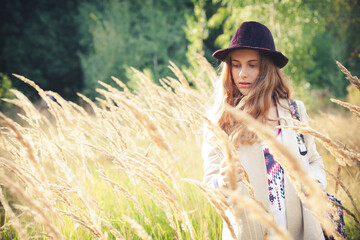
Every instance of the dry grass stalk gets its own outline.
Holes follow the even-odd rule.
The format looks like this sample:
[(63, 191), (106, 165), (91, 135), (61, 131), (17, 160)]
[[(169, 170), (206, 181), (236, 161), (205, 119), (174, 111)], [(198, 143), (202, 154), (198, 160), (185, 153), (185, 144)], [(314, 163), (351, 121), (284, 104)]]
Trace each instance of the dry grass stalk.
[(51, 187), (52, 192), (53, 192), (59, 197), (61, 198), (59, 199), (69, 207), (73, 205), (73, 202), (71, 198), (67, 193), (67, 192), (60, 188), (61, 189), (57, 188)]
[(51, 222), (51, 221), (48, 217), (48, 216), (44, 211), (43, 209), (44, 205), (39, 205), (41, 204), (37, 201), (28, 196), (27, 195), (20, 187), (20, 186), (14, 183), (6, 177), (1, 175), (0, 176), (0, 182), (5, 186), (18, 197), (29, 206), (32, 210), (36, 212), (39, 217), (39, 219), (46, 229), (47, 229), (53, 234), (56, 239), (65, 239), (64, 237), (59, 231)]
[(336, 62), (338, 66), (344, 74), (348, 75), (347, 76), (346, 78), (353, 84), (354, 84), (359, 91), (360, 91), (360, 81), (358, 77), (354, 76), (351, 75), (350, 71), (347, 70), (340, 62), (336, 61)]
[(356, 216), (348, 209), (342, 205), (341, 205), (336, 202), (332, 202), (332, 204), (336, 207), (340, 207), (342, 209), (353, 218), (356, 223), (355, 227), (358, 229), (360, 229), (360, 223)]
[[(309, 134), (313, 136), (320, 141), (323, 145), (335, 158), (339, 165), (344, 166), (352, 166), (353, 162), (351, 156), (348, 155), (347, 151), (346, 151), (340, 147), (334, 142), (329, 138), (317, 131), (308, 126), (305, 127), (301, 126), (302, 127), (294, 126), (280, 126), (280, 128), (292, 130), (296, 131), (302, 134)], [(291, 120), (297, 124), (298, 124), (299, 121), (293, 119)]]
[(161, 87), (160, 87), (153, 82), (152, 79), (147, 76), (143, 73), (134, 68), (131, 68), (131, 69), (136, 75), (139, 79), (141, 81), (137, 82), (139, 83), (139, 91), (144, 95), (142, 96), (147, 96), (160, 97), (158, 93), (162, 91)]
[(96, 201), (88, 194), (81, 184), (77, 179), (75, 174), (73, 174), (72, 170), (66, 165), (64, 161), (58, 160), (57, 158), (50, 155), (54, 163), (56, 163), (58, 168), (62, 172), (66, 179), (67, 183), (73, 186), (74, 192), (83, 205), (88, 212), (88, 213), (75, 206), (74, 203), (68, 207), (72, 210), (71, 213), (75, 216), (76, 214), (80, 215), (73, 218), (76, 219), (81, 219), (81, 217), (86, 220), (87, 225), (91, 226), (92, 230), (88, 229), (92, 231), (97, 235), (101, 236), (101, 238), (104, 238), (103, 234), (101, 230), (102, 229), (101, 224), (101, 218), (96, 210), (100, 210), (101, 212), (105, 212), (100, 207)]
[(123, 88), (125, 94), (128, 95), (132, 95), (129, 89), (122, 81), (117, 78), (113, 76), (111, 76), (112, 80), (114, 80), (118, 86), (119, 85), (122, 89)]
[(101, 116), (99, 114), (98, 108), (94, 102), (89, 99), (89, 98), (84, 95), (80, 93), (77, 93), (77, 95), (87, 103), (88, 103), (94, 112), (95, 116), (97, 117)]
[(39, 164), (36, 158), (35, 159), (34, 151), (31, 145), (22, 135), (18, 129), (17, 128), (15, 123), (10, 119), (5, 116), (1, 113), (0, 114), (0, 122), (3, 126), (8, 128), (12, 130), (15, 135), (14, 137), (20, 142), (22, 146), (26, 149), (27, 157), (30, 161), (38, 167), (41, 167), (37, 165)]
[(156, 189), (160, 196), (167, 200), (173, 211), (176, 219), (181, 221), (184, 229), (188, 229), (192, 238), (195, 239), (195, 233), (192, 225), (191, 224), (188, 216), (176, 199), (175, 194), (171, 190), (169, 186), (155, 173), (142, 164), (138, 163), (132, 166), (133, 168), (131, 173), (127, 172), (129, 176), (135, 175), (145, 183), (152, 187)]
[(187, 214), (182, 208), (180, 204), (178, 202), (175, 196), (171, 190), (165, 182), (155, 174), (150, 174), (146, 171), (144, 171), (140, 173), (142, 174), (135, 174), (146, 183), (151, 184), (156, 189), (160, 196), (167, 200), (173, 211), (176, 219), (182, 222), (183, 228), (184, 229), (188, 229), (192, 238), (196, 240), (194, 230), (191, 224)]
[[(106, 88), (107, 91), (111, 93), (117, 95), (115, 94), (122, 95), (122, 92), (108, 84), (101, 81), (98, 81), (99, 84)], [(101, 89), (100, 89), (105, 97), (106, 97), (107, 93), (106, 95), (106, 92), (102, 92), (105, 90)]]
[(176, 175), (173, 164), (170, 164), (177, 159), (173, 156), (171, 147), (165, 139), (164, 134), (161, 130), (151, 118), (148, 114), (142, 111), (135, 106), (127, 100), (122, 100), (122, 104), (126, 106), (132, 113), (137, 121), (142, 125), (147, 134), (161, 152), (162, 153), (160, 157), (162, 162), (171, 174)]
[(111, 159), (115, 159), (117, 157), (115, 156), (111, 153), (105, 149), (99, 146), (91, 145), (93, 144), (83, 142), (79, 142), (79, 144), (81, 144), (85, 146), (87, 146), (91, 148), (104, 154)]
[[(105, 181), (109, 183), (112, 188), (116, 193), (119, 191), (123, 193), (125, 197), (133, 203), (135, 208), (144, 218), (146, 224), (150, 225), (150, 221), (146, 216), (140, 204), (134, 195), (133, 195), (125, 188), (119, 184), (112, 180), (108, 177), (106, 176), (104, 171), (99, 170), (100, 177)], [(120, 197), (119, 193), (118, 196)]]
[(334, 174), (329, 171), (325, 170), (329, 176), (330, 176), (334, 179), (339, 181), (338, 182), (341, 187), (344, 191), (350, 200), (355, 210), (357, 217), (358, 223), (360, 220), (360, 212), (358, 206), (355, 201), (353, 197), (346, 186), (344, 184), (341, 180), (338, 180)]
[(357, 106), (346, 102), (341, 101), (337, 99), (332, 99), (334, 98), (330, 99), (331, 101), (340, 105), (344, 107), (349, 109), (358, 119), (359, 121), (360, 119), (360, 107)]
[[(142, 108), (146, 109), (147, 107), (137, 96), (130, 93), (122, 92), (106, 83), (99, 81), (100, 85), (104, 86), (107, 90), (101, 89), (97, 89), (97, 91), (103, 95), (106, 99), (106, 101), (101, 100), (106, 107), (110, 109), (110, 112), (115, 112), (123, 110), (127, 110), (125, 108), (119, 104), (118, 103), (119, 98), (124, 98), (132, 102), (132, 103), (140, 108)], [(123, 112), (121, 112), (121, 115), (126, 114)]]
[[(218, 126), (212, 123), (211, 121), (196, 110), (189, 106), (189, 108), (201, 118), (205, 122), (206, 126), (216, 137), (216, 142), (219, 141), (218, 146), (223, 150), (225, 158), (229, 167), (229, 171), (227, 175), (228, 185), (231, 189), (237, 189), (237, 169), (235, 164), (239, 160), (237, 156), (236, 151), (232, 143), (229, 139), (225, 132)], [(249, 192), (250, 196), (254, 199), (254, 191), (248, 176), (246, 172), (242, 166), (239, 166), (244, 170), (242, 173), (242, 182)]]
[(11, 220), (11, 224), (14, 228), (15, 230), (18, 234), (20, 240), (25, 239), (23, 240), (28, 239), (28, 237), (21, 224), (18, 218), (12, 210), (5, 198), (2, 190), (2, 186), (0, 186), (0, 202), (4, 208), (5, 209), (5, 213), (8, 215)]
[(120, 142), (120, 149), (123, 150), (127, 149), (128, 148), (127, 143), (125, 138), (121, 132), (121, 130), (116, 126), (114, 122), (110, 117), (108, 114), (103, 113), (102, 115), (107, 121), (112, 126), (116, 132), (119, 138)]
[(0, 127), (0, 136), (1, 142), (3, 149), (8, 149), (6, 141), (1, 129)]
[(51, 113), (52, 113), (55, 118), (57, 122), (57, 124), (60, 130), (62, 129), (62, 124), (59, 117), (58, 113), (55, 109), (54, 104), (54, 102), (47, 97), (45, 92), (37, 85), (32, 81), (20, 75), (14, 74), (13, 75), (21, 80), (26, 83), (33, 87), (39, 94), (49, 107)]
[[(296, 159), (294, 155), (285, 146), (275, 139), (271, 130), (268, 126), (262, 124), (247, 114), (229, 106), (227, 109), (236, 119), (240, 121), (264, 141), (270, 148), (273, 151), (274, 157), (278, 161), (288, 174), (289, 178), (297, 191), (301, 199), (307, 206), (311, 206), (311, 210), (313, 210), (315, 216), (321, 224), (324, 230), (329, 234), (335, 237), (335, 239), (341, 239), (340, 234), (334, 229), (336, 229), (333, 223), (326, 217), (326, 213), (330, 210), (327, 204), (317, 204), (320, 203), (329, 203), (329, 200), (323, 192), (319, 185), (314, 183), (314, 181), (309, 177), (300, 163)], [(300, 186), (300, 179), (305, 191), (311, 194), (305, 198)]]
[(88, 222), (87, 222), (83, 219), (74, 213), (69, 211), (66, 211), (58, 209), (57, 211), (61, 214), (71, 217), (72, 220), (78, 223), (84, 227), (89, 230), (89, 231), (95, 238), (100, 239), (106, 239), (104, 235), (103, 235), (101, 231), (100, 231), (95, 227)]
[(181, 238), (181, 234), (180, 230), (177, 226), (174, 220), (174, 215), (173, 215), (170, 207), (166, 201), (164, 201), (161, 199), (159, 197), (148, 190), (144, 188), (141, 189), (150, 197), (150, 198), (155, 204), (158, 208), (165, 212), (167, 219), (171, 228), (177, 233), (177, 236), (180, 240)]
[[(108, 128), (104, 126), (104, 127), (103, 131), (97, 130), (95, 131), (99, 134), (97, 135), (100, 136), (107, 140), (110, 144), (112, 148), (112, 152), (121, 152), (123, 150), (122, 147), (121, 142), (119, 146), (118, 142), (115, 142), (113, 135), (112, 137), (111, 135), (111, 130)], [(105, 131), (106, 129), (106, 133)]]
[(68, 102), (68, 103), (73, 110), (78, 112), (78, 113), (84, 117), (83, 119), (82, 117), (82, 121), (86, 121), (84, 122), (89, 123), (89, 121), (87, 121), (87, 118), (91, 116), (87, 113), (89, 112), (86, 112), (84, 108), (72, 102)]
[(110, 233), (114, 235), (116, 238), (116, 240), (125, 240), (125, 239), (121, 233), (108, 221), (103, 220), (103, 222), (108, 228), (109, 226), (110, 232)]
[(3, 100), (10, 103), (14, 104), (24, 110), (25, 114), (35, 120), (36, 122), (41, 120), (47, 122), (45, 123), (49, 123), (47, 118), (44, 118), (31, 102), (24, 94), (19, 91), (14, 89), (10, 89), (10, 92), (15, 95), (17, 99), (1, 99)]
[[(54, 98), (55, 100), (59, 107), (58, 108), (58, 113), (62, 115), (63, 119), (67, 119), (73, 117), (75, 113), (69, 103), (69, 102), (62, 98), (58, 93), (51, 91), (44, 91), (45, 95), (50, 97), (50, 96)], [(56, 106), (57, 106), (57, 105), (53, 105)]]
[(339, 185), (339, 181), (341, 181), (341, 167), (342, 166), (338, 165), (336, 176), (335, 190), (334, 190), (336, 195), (336, 193), (337, 193)]
[[(41, 181), (41, 182), (46, 183), (46, 180), (44, 168), (41, 165), (38, 160), (35, 156), (34, 151), (32, 146), (23, 136), (16, 126), (16, 124), (10, 119), (6, 117), (1, 113), (0, 114), (0, 122), (3, 126), (8, 128), (12, 130), (12, 131), (15, 135), (14, 137), (22, 146), (25, 149), (26, 153), (26, 157), (25, 159), (22, 155), (18, 156), (18, 159), (23, 159), (30, 160), (31, 167), (33, 167), (34, 168)], [(38, 188), (34, 189), (38, 191), (39, 193)]]
[(197, 95), (199, 102), (200, 102), (204, 104), (208, 101), (210, 94), (211, 90), (209, 86), (203, 80), (196, 77), (189, 71), (188, 70), (184, 70), (185, 74), (187, 75), (191, 82), (194, 82), (197, 88), (198, 93), (198, 97)]
[(128, 151), (127, 153), (135, 156), (139, 158), (150, 167), (155, 169), (165, 176), (165, 177), (171, 181), (171, 182), (175, 187), (175, 189), (179, 189), (180, 190), (181, 188), (177, 180), (174, 176), (170, 174), (158, 163), (145, 155), (143, 155), (137, 152), (132, 152)]
[(13, 161), (9, 161), (8, 159), (2, 158), (0, 156), (0, 166), (1, 166), (5, 169), (6, 169), (16, 176), (19, 180), (31, 189), (35, 188), (35, 193), (37, 188), (41, 185), (41, 181), (23, 165), (14, 163)]
[[(263, 205), (256, 201), (252, 199), (241, 195), (237, 190), (233, 191), (229, 189), (225, 191), (227, 195), (230, 199), (233, 204), (232, 209), (235, 217), (240, 219), (240, 215), (243, 210), (248, 211), (251, 217), (261, 223), (262, 225), (271, 230), (276, 234), (276, 239), (280, 239), (285, 240), (293, 239), (289, 233), (282, 227), (274, 223), (275, 221), (273, 216)], [(266, 231), (264, 235), (267, 235)], [(257, 235), (256, 238), (257, 240)]]
[(356, 162), (357, 165), (360, 166), (360, 153), (353, 151), (355, 150), (348, 149), (346, 149), (344, 150), (347, 155)]
[(123, 214), (123, 218), (129, 223), (132, 228), (138, 235), (140, 237), (143, 239), (148, 240), (152, 240), (152, 239), (143, 228), (140, 224), (139, 224), (133, 219), (124, 215)]
[(215, 70), (209, 62), (207, 61), (205, 57), (200, 54), (195, 54), (196, 59), (200, 66), (202, 66), (205, 70), (205, 72), (208, 76), (211, 81), (213, 87), (214, 85), (215, 87), (215, 83), (217, 79), (217, 75)]
[(161, 129), (158, 128), (156, 124), (151, 118), (149, 115), (139, 109), (131, 103), (125, 100), (121, 102), (134, 114), (134, 116), (144, 128), (148, 134), (149, 136), (154, 142), (158, 148), (163, 150), (164, 151), (171, 157), (174, 159), (172, 155), (172, 151), (171, 147), (167, 144)]
[(203, 239), (206, 240), (210, 240), (209, 236), (209, 232), (208, 231), (206, 222), (204, 221), (202, 228), (203, 228)]
[(224, 205), (224, 200), (226, 203), (226, 200), (224, 196), (216, 189), (211, 188), (202, 183), (192, 179), (182, 179), (185, 181), (190, 183), (200, 189), (205, 195), (207, 199), (213, 206), (217, 212), (218, 212), (222, 219), (225, 223), (229, 230), (231, 235), (234, 239), (237, 239), (234, 229), (230, 220), (226, 214), (225, 215), (225, 211), (230, 209), (230, 207), (228, 204)]
[(189, 89), (190, 87), (190, 86), (185, 77), (178, 67), (171, 61), (169, 61), (170, 65), (169, 67), (172, 72), (174, 73), (181, 83), (184, 88)]
[[(81, 190), (75, 188), (71, 188), (62, 186), (57, 186), (51, 185), (53, 190), (61, 199), (61, 200), (67, 204), (67, 210), (63, 210), (56, 208), (57, 212), (64, 215), (69, 216), (76, 222), (80, 224), (89, 230), (92, 234), (98, 238), (102, 239), (106, 238), (101, 230), (101, 221), (108, 225), (111, 224), (107, 222), (107, 220), (101, 218), (95, 213), (94, 209), (99, 209), (105, 216), (104, 210), (100, 208), (97, 204), (91, 204), (90, 201), (85, 197), (81, 195)], [(81, 202), (85, 207), (85, 209), (89, 211), (89, 214), (85, 211), (76, 206), (73, 200), (68, 193), (73, 193), (77, 197), (78, 197)], [(117, 229), (113, 229), (114, 232)], [(91, 205), (91, 210), (89, 207)]]

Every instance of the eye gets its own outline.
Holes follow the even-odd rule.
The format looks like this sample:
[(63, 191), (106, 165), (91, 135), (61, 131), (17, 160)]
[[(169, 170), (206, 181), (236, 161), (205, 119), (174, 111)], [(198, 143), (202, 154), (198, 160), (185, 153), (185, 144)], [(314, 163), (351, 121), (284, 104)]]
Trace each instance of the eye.
[(240, 66), (239, 64), (233, 63), (232, 62), (232, 67), (237, 68), (241, 67)]
[(255, 64), (249, 64), (250, 67), (253, 68), (257, 67), (257, 65)]

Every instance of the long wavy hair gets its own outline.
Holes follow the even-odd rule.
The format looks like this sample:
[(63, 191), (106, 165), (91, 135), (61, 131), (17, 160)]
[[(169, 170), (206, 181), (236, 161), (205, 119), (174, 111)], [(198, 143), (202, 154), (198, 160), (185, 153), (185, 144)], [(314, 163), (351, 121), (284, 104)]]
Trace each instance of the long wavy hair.
[(229, 136), (235, 146), (237, 147), (241, 144), (252, 144), (258, 140), (255, 134), (247, 129), (243, 124), (235, 119), (231, 114), (225, 111), (225, 105), (227, 104), (245, 112), (261, 122), (266, 123), (269, 121), (273, 121), (276, 119), (268, 119), (268, 115), (272, 100), (278, 105), (280, 98), (290, 99), (290, 90), (284, 75), (281, 71), (265, 53), (258, 51), (259, 54), (260, 64), (259, 74), (257, 78), (246, 96), (239, 91), (233, 79), (230, 58), (228, 55), (227, 59), (222, 64), (222, 69), (221, 74), (217, 82), (210, 106), (206, 114), (209, 119), (214, 123), (218, 124)]

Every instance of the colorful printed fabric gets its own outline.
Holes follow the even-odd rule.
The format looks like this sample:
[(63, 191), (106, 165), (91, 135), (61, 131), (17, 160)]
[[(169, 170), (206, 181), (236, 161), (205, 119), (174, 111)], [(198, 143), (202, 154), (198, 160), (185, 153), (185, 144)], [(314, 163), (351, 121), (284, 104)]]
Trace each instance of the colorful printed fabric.
[[(299, 146), (299, 151), (302, 156), (305, 156), (307, 153), (307, 149), (305, 145), (305, 139), (303, 134), (297, 134), (296, 137), (297, 137), (297, 141)], [(290, 106), (292, 113), (292, 118), (297, 120), (300, 121), (300, 116), (296, 102), (297, 101), (291, 100), (290, 101)]]
[[(280, 164), (275, 160), (268, 147), (263, 143), (263, 149), (265, 160), (267, 172), (268, 180), (269, 198), (270, 206), (270, 212), (272, 213), (277, 224), (282, 225), (285, 229), (287, 226), (286, 218), (285, 203), (284, 179), (284, 171)], [(281, 130), (278, 133), (278, 141), (281, 137)]]
[(275, 204), (278, 206), (278, 210), (281, 211), (282, 207), (282, 199), (285, 199), (284, 188), (284, 171), (280, 164), (276, 161), (274, 159), (272, 154), (270, 153), (268, 148), (264, 148), (264, 154), (265, 158), (268, 177), (269, 193), (270, 206)]
[[(335, 197), (335, 196), (328, 193), (326, 193), (329, 199), (332, 203), (334, 203), (337, 214), (338, 214), (339, 218), (337, 219), (330, 213), (328, 213), (330, 219), (336, 224), (337, 228), (337, 232), (343, 237), (345, 237), (345, 226), (343, 209), (339, 206), (342, 206), (341, 201)], [(332, 237), (326, 236), (326, 239), (335, 239)]]

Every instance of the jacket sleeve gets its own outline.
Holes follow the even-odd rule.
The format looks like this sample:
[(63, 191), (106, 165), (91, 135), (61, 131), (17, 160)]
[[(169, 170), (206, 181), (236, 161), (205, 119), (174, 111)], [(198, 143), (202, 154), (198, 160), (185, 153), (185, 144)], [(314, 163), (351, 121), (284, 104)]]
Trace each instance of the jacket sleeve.
[(224, 186), (225, 184), (224, 179), (220, 176), (219, 172), (220, 166), (221, 161), (224, 159), (224, 156), (221, 149), (215, 144), (211, 142), (213, 134), (212, 132), (205, 128), (204, 133), (201, 153), (203, 161), (203, 165), (204, 173), (203, 182), (209, 186), (216, 188), (220, 188)]
[[(307, 154), (309, 161), (309, 175), (319, 181), (323, 188), (324, 189), (325, 189), (327, 184), (325, 172), (324, 167), (324, 165), (321, 157), (317, 151), (315, 142), (313, 136), (309, 134), (304, 134), (305, 142), (307, 149)], [(308, 125), (309, 125), (309, 117), (306, 111), (306, 109), (302, 101), (297, 101), (297, 105), (299, 106), (299, 111), (300, 117), (302, 122)]]

